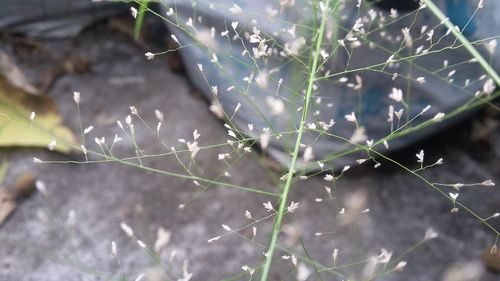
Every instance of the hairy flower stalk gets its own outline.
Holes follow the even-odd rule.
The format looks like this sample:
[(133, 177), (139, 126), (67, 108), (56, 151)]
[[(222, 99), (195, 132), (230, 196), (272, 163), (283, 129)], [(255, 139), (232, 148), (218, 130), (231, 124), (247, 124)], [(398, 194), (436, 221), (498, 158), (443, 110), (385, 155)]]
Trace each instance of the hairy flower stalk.
[[(275, 221), (269, 245), (265, 256), (266, 256), (263, 266), (260, 281), (266, 281), (268, 278), (274, 252), (277, 245), (278, 236), (280, 231), (283, 218), (287, 208), (287, 199), (290, 189), (301, 145), (300, 146), (308, 112), (310, 102), (313, 90), (313, 86), (316, 78), (316, 73), (321, 52), (321, 48), (326, 24), (328, 17), (327, 13), (330, 6), (330, 0), (326, 0), (324, 7), (320, 26), (316, 32), (314, 37), (316, 40), (315, 47), (312, 53), (312, 62), (309, 74), (307, 87), (303, 110), (297, 134), (297, 137), (289, 169), (287, 175), (287, 179), (284, 187), (282, 191), (278, 212)], [(316, 8), (318, 5), (318, 1), (314, 2)]]

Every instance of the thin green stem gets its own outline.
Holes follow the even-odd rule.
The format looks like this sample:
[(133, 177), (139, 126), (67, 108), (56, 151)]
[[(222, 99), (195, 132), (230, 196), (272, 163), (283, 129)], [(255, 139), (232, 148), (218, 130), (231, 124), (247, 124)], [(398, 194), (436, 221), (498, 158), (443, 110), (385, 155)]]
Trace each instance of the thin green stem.
[[(277, 216), (274, 225), (269, 246), (266, 255), (261, 275), (261, 281), (266, 281), (268, 277), (274, 252), (276, 247), (283, 217), (286, 209), (287, 199), (291, 186), (293, 176), (295, 172), (295, 168), (301, 146), (301, 142), (309, 107), (313, 89), (313, 85), (315, 81), (317, 68), (326, 24), (328, 17), (326, 12), (329, 8), (330, 4), (330, 0), (325, 1), (325, 9), (323, 12), (320, 26), (315, 35), (316, 44), (315, 45), (315, 50), (312, 54), (312, 65), (310, 69), (304, 105), (298, 131), (292, 158), (287, 175), (287, 179), (284, 187), (282, 191), (280, 203)], [(315, 6), (317, 6), (317, 1), (315, 1)]]
[(143, 0), (139, 8), (139, 10), (136, 21), (134, 27), (134, 40), (139, 41), (141, 29), (143, 24), (144, 16), (148, 9), (149, 0)]

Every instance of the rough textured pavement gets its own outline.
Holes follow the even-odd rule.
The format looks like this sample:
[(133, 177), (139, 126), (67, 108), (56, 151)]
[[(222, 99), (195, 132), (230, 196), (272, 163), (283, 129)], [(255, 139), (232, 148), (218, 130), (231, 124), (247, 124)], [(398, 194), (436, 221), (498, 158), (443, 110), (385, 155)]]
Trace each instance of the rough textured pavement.
[[(6, 184), (11, 185), (17, 175), (30, 171), (46, 184), (49, 194), (48, 199), (38, 193), (21, 203), (11, 217), (0, 229), (0, 280), (118, 280), (119, 274), (126, 273), (132, 281), (142, 272), (157, 273), (157, 266), (141, 248), (120, 229), (120, 223), (125, 222), (133, 228), (137, 237), (151, 247), (156, 239), (156, 230), (160, 226), (172, 231), (172, 240), (163, 252), (164, 264), (178, 280), (184, 259), (189, 260), (189, 271), (193, 273), (192, 280), (219, 280), (242, 272), (241, 265), (257, 266), (262, 259), (262, 249), (237, 235), (225, 237), (208, 245), (207, 239), (224, 233), (221, 223), (235, 228), (246, 223), (244, 211), (249, 209), (256, 218), (267, 215), (262, 205), (269, 197), (219, 187), (211, 188), (189, 200), (199, 189), (191, 181), (157, 174), (115, 163), (92, 164), (36, 165), (31, 162), (33, 156), (43, 159), (70, 159), (65, 156), (38, 150), (2, 150), (11, 163)], [(451, 203), (413, 177), (384, 162), (381, 168), (355, 167), (335, 187), (335, 200), (317, 203), (314, 198), (326, 197), (322, 176), (316, 176), (293, 185), (291, 200), (302, 203), (294, 216), (287, 220), (282, 245), (289, 243), (296, 252), (303, 253), (303, 248), (295, 237), (300, 233), (310, 256), (327, 266), (331, 266), (331, 254), (336, 247), (340, 250), (337, 264), (348, 264), (378, 254), (382, 247), (394, 251), (394, 258), (422, 238), (427, 228), (432, 227), (439, 233), (439, 238), (428, 241), (403, 258), (408, 263), (404, 271), (383, 276), (376, 280), (442, 280), (448, 268), (466, 263), (475, 270), (483, 270), (479, 262), (482, 251), (494, 243), (495, 235), (462, 210), (450, 215)], [(168, 145), (180, 146), (178, 138), (190, 139), (195, 127), (201, 133), (200, 146), (226, 142), (226, 129), (209, 111), (206, 102), (194, 95), (186, 79), (170, 71), (161, 57), (151, 62), (144, 59), (142, 50), (122, 36), (105, 30), (89, 31), (76, 42), (49, 42), (49, 47), (62, 52), (71, 48), (91, 59), (92, 71), (86, 74), (62, 77), (50, 91), (69, 126), (77, 132), (78, 126), (72, 96), (74, 90), (81, 91), (82, 123), (97, 126), (86, 142), (93, 143), (93, 136), (105, 136), (108, 141), (120, 131), (115, 122), (128, 114), (130, 105), (135, 105), (146, 122), (155, 126), (154, 109), (164, 111), (166, 124), (163, 130)], [(480, 157), (470, 147), (469, 128), (472, 121), (468, 121), (426, 142), (408, 148), (394, 157), (409, 165), (414, 165), (414, 154), (424, 147), (430, 160), (444, 157), (446, 165), (425, 172), (424, 176), (435, 182), (476, 182), (486, 179), (499, 180), (500, 132), (496, 131), (491, 138), (492, 147)], [(235, 184), (258, 187), (275, 191), (276, 184), (257, 158), (247, 155), (229, 170), (231, 177), (221, 179)], [(500, 193), (494, 188), (474, 188), (460, 192), (460, 200), (484, 217), (500, 210)], [(197, 164), (212, 178), (225, 170), (216, 156), (224, 150), (218, 148), (199, 152)], [(370, 212), (348, 225), (336, 215), (343, 206), (359, 204), (363, 208), (370, 208)], [(161, 153), (161, 147), (153, 134), (141, 129), (137, 120), (137, 143), (149, 153)], [(146, 160), (145, 165), (164, 170), (185, 173), (173, 157), (162, 157)], [(271, 280), (295, 280), (292, 262), (276, 261)], [(46, 63), (20, 58), (20, 64), (32, 77), (44, 69), (29, 67)], [(273, 221), (258, 223), (257, 241), (265, 242)], [(365, 265), (339, 270), (347, 276), (359, 280), (365, 269)], [(133, 155), (133, 146), (124, 140), (116, 148), (118, 153)], [(70, 210), (76, 211), (76, 224), (71, 228), (65, 228), (64, 223)], [(110, 252), (110, 241), (116, 241), (121, 267)], [(486, 271), (479, 280), (499, 280), (499, 276)], [(342, 280), (334, 275), (322, 273), (324, 280)], [(165, 262), (174, 249), (177, 253), (171, 265)], [(40, 220), (40, 210), (46, 215), (47, 223)], [(2, 48), (11, 53), (10, 44), (2, 44)], [(331, 232), (320, 236), (315, 232)], [(177, 208), (188, 201), (184, 209)], [(316, 274), (307, 280), (317, 280)]]

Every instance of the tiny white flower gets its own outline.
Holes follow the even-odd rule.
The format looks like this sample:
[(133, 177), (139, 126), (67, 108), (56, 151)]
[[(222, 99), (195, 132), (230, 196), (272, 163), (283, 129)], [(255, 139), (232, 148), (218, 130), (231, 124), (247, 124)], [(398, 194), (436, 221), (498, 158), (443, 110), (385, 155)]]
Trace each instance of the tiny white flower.
[(390, 259), (391, 260), (393, 253), (392, 251), (389, 251), (382, 247), (381, 252), (377, 258), (378, 263), (385, 264), (389, 263)]
[(133, 18), (136, 19), (138, 14), (138, 12), (136, 8), (135, 7), (131, 7), (130, 10), (130, 12)]
[(351, 112), (351, 114), (345, 115), (345, 118), (347, 121), (356, 123), (357, 121), (356, 117), (354, 112)]
[(460, 193), (449, 193), (449, 196), (454, 200), (456, 200), (458, 198), (459, 194)]
[(444, 113), (440, 112), (438, 113), (434, 116), (432, 120), (436, 122), (442, 121), (442, 120), (445, 115)]
[(362, 19), (360, 18), (358, 19), (357, 19), (353, 27), (352, 26), (352, 30), (356, 32), (360, 32), (363, 27)]
[(87, 148), (83, 145), (81, 145), (81, 149), (83, 154), (86, 155), (87, 155), (88, 151)]
[(431, 108), (431, 105), (427, 105), (420, 113), (421, 116), (423, 114)]
[(143, 241), (139, 240), (137, 240), (138, 245), (142, 248), (147, 248), (147, 246)]
[(313, 158), (314, 160), (313, 150), (311, 146), (307, 146), (303, 154), (303, 159), (305, 163), (306, 163), (312, 160)]
[(271, 134), (267, 131), (266, 131), (260, 135), (260, 145), (263, 150), (267, 149), (268, 146), (270, 142), (271, 138)]
[(170, 7), (167, 12), (166, 15), (168, 16), (172, 16), (174, 13), (174, 11), (172, 7)]
[(481, 183), (482, 186), (495, 186), (495, 183), (490, 179), (488, 180), (486, 180)]
[(299, 281), (304, 281), (308, 279), (313, 272), (312, 270), (307, 267), (304, 263), (299, 263), (297, 269), (297, 274), (296, 279)]
[(334, 180), (334, 176), (330, 174), (326, 174), (324, 178), (325, 181), (329, 181), (330, 182)]
[(236, 133), (235, 135), (234, 131), (230, 130), (228, 130), (228, 135), (234, 138), (237, 138)]
[(419, 163), (423, 163), (424, 159), (424, 150), (421, 150), (417, 155), (416, 153), (417, 160), (418, 158), (417, 162)]
[(271, 114), (274, 115), (279, 115), (283, 113), (285, 107), (283, 102), (281, 99), (270, 96), (267, 96), (266, 99), (267, 104), (268, 104), (271, 109)]
[(425, 233), (424, 238), (425, 241), (433, 239), (438, 237), (438, 233), (432, 228), (428, 228), (430, 229), (427, 229)]
[(100, 139), (97, 137), (94, 138), (95, 143), (99, 145), (100, 146), (103, 144), (105, 144), (105, 137), (101, 137)]
[(54, 150), (57, 144), (56, 140), (54, 138), (50, 143), (49, 141), (48, 148), (51, 152), (52, 151)]
[(403, 102), (403, 93), (401, 89), (398, 89), (393, 87), (392, 90), (392, 91), (389, 95), (389, 97), (397, 102)]
[(211, 62), (213, 63), (217, 63), (218, 62), (218, 58), (216, 54), (214, 53), (213, 52)]
[(296, 34), (295, 36), (296, 29), (296, 25), (294, 23), (293, 26), (289, 29), (287, 30), (288, 34), (289, 34), (293, 37), (291, 38), (295, 38)]
[(157, 125), (156, 130), (158, 139), (160, 136), (160, 131), (162, 124), (162, 122), (158, 122)]
[(402, 261), (398, 263), (394, 269), (394, 271), (399, 272), (403, 271), (405, 267), (407, 264), (407, 262), (406, 261)]
[(323, 48), (320, 52), (320, 54), (325, 61), (328, 57), (329, 55)]
[(231, 12), (233, 14), (241, 14), (242, 12), (242, 10), (238, 5), (234, 4), (230, 9), (229, 7), (229, 12)]
[(498, 40), (494, 39), (490, 41), (486, 44), (486, 46), (487, 50), (490, 55), (494, 55), (495, 53), (495, 52), (497, 45), (497, 41)]
[(390, 13), (390, 17), (393, 18), (397, 18), (398, 16), (398, 11), (395, 9), (391, 8)]
[(389, 149), (389, 145), (387, 140), (384, 139), (383, 144), (386, 149)]
[(155, 54), (151, 52), (147, 52), (146, 51), (145, 56), (147, 59), (148, 60), (153, 60), (155, 56)]
[(269, 201), (265, 203), (263, 203), (264, 208), (268, 211), (268, 212), (274, 210), (274, 209), (271, 202)]
[(353, 134), (350, 139), (350, 142), (355, 143), (360, 143), (367, 140), (367, 137), (365, 133), (365, 128), (363, 127), (358, 127), (360, 128), (356, 128)]
[(136, 115), (137, 117), (138, 113), (138, 112), (136, 108), (134, 107), (136, 106), (130, 106), (129, 108), (131, 112), (131, 114)]
[(134, 233), (131, 227), (126, 224), (127, 223), (122, 222), (120, 225), (121, 229), (125, 232), (127, 236), (132, 237), (134, 236)]
[(287, 208), (287, 210), (289, 213), (293, 213), (297, 208), (298, 210), (298, 208), (300, 204), (299, 202), (295, 202), (293, 200)]
[(172, 33), (171, 37), (177, 44), (181, 45), (179, 41), (175, 35), (173, 34)]
[(122, 142), (122, 138), (117, 135), (117, 134), (114, 135), (113, 144), (120, 142), (121, 140)]
[(402, 31), (404, 38), (405, 43), (408, 48), (412, 48), (413, 46), (413, 40), (408, 27), (406, 27), (402, 29)]
[(421, 84), (427, 83), (426, 82), (426, 81), (424, 77), (420, 77), (416, 78), (416, 81)]
[(237, 21), (233, 21), (231, 24), (231, 25), (234, 31), (235, 29), (236, 31), (237, 25), (238, 27), (238, 22)]
[(214, 85), (216, 86), (212, 86), (210, 87), (212, 92), (215, 96), (218, 96), (218, 86)]
[(394, 55), (390, 55), (386, 62), (386, 64), (389, 64), (395, 62), (395, 58), (394, 60), (395, 56)]
[(80, 102), (80, 92), (75, 92), (77, 91), (73, 92), (73, 98), (76, 104), (79, 104)]
[(115, 241), (112, 241), (111, 244), (111, 252), (115, 257), (117, 254), (117, 246)]
[(492, 79), (488, 79), (483, 85), (483, 92), (488, 95), (490, 95), (495, 90), (496, 86), (493, 80)]
[(362, 164), (368, 160), (369, 159), (363, 158), (365, 159), (358, 159), (355, 161), (359, 164)]
[(214, 237), (208, 240), (207, 242), (210, 243), (214, 242), (220, 239), (221, 237), (222, 236), (217, 236), (215, 237)]
[(132, 122), (131, 116), (129, 115), (127, 115), (125, 119), (125, 123), (128, 125), (130, 125)]
[(85, 127), (83, 134), (85, 135), (92, 131), (94, 128), (94, 126), (90, 126), (86, 128)]
[(241, 103), (237, 103), (237, 104), (234, 110), (234, 113), (237, 113), (241, 107)]
[(396, 116), (398, 120), (400, 120), (404, 112), (404, 110), (402, 109), (399, 110), (394, 112), (394, 113)]
[(35, 186), (37, 190), (41, 193), (42, 193), (43, 196), (48, 197), (48, 192), (46, 186), (44, 182), (40, 180), (38, 180), (35, 182)]
[(164, 120), (164, 115), (160, 110), (156, 109), (155, 108), (154, 114), (155, 112), (155, 117), (159, 120), (157, 121), (163, 122)]
[(326, 7), (323, 1), (320, 1), (319, 5), (321, 12), (324, 12), (326, 9)]
[(427, 37), (426, 41), (432, 41), (433, 36), (434, 34), (434, 30), (429, 30), (431, 31), (427, 32)]
[(142, 273), (134, 280), (137, 281), (141, 281), (143, 279), (144, 275), (144, 273)]

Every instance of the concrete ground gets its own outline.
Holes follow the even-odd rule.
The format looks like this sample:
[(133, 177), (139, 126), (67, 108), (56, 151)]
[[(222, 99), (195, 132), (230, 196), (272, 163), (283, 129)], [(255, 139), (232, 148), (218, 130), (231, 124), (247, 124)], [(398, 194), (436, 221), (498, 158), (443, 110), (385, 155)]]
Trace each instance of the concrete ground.
[[(236, 228), (246, 223), (244, 212), (249, 209), (256, 218), (267, 215), (261, 204), (272, 198), (215, 186), (202, 193), (190, 180), (167, 176), (116, 163), (86, 164), (32, 164), (32, 156), (44, 159), (74, 159), (70, 157), (41, 150), (16, 149), (1, 151), (11, 162), (5, 185), (12, 185), (17, 175), (30, 171), (46, 184), (48, 192), (47, 198), (38, 193), (21, 203), (7, 222), (0, 227), (0, 280), (118, 280), (123, 273), (132, 281), (142, 272), (159, 275), (158, 264), (119, 228), (124, 221), (134, 229), (136, 237), (151, 247), (155, 244), (157, 228), (161, 226), (172, 232), (172, 239), (162, 253), (164, 267), (168, 268), (173, 281), (181, 277), (183, 260), (188, 259), (192, 280), (220, 280), (242, 272), (241, 265), (258, 266), (262, 258), (263, 249), (243, 237), (250, 235), (247, 230), (209, 244), (208, 239), (224, 233), (221, 223)], [(455, 267), (481, 273), (481, 278), (464, 280), (499, 280), (499, 276), (485, 270), (480, 262), (481, 253), (495, 242), (495, 235), (463, 210), (451, 215), (451, 203), (413, 176), (385, 162), (381, 168), (357, 167), (350, 170), (337, 185), (334, 191), (336, 199), (319, 203), (314, 199), (326, 196), (322, 175), (294, 184), (290, 199), (302, 204), (295, 214), (286, 220), (281, 245), (287, 245), (296, 252), (304, 254), (304, 247), (313, 259), (327, 266), (331, 266), (333, 249), (339, 248), (337, 265), (346, 265), (378, 254), (383, 247), (394, 252), (394, 259), (422, 238), (426, 230), (432, 226), (439, 234), (438, 238), (428, 241), (403, 258), (407, 263), (404, 271), (388, 274), (375, 280), (458, 280), (445, 278), (446, 272)], [(124, 119), (133, 104), (146, 122), (155, 126), (154, 109), (164, 111), (166, 124), (163, 130), (168, 145), (180, 147), (177, 138), (191, 139), (193, 129), (200, 131), (200, 145), (223, 143), (226, 139), (226, 129), (209, 111), (206, 102), (194, 94), (186, 78), (170, 71), (164, 58), (146, 61), (142, 50), (124, 36), (102, 27), (87, 32), (76, 41), (46, 42), (48, 47), (60, 53), (70, 50), (81, 53), (91, 64), (91, 71), (83, 74), (62, 76), (51, 88), (49, 94), (55, 99), (68, 126), (77, 132), (78, 126), (72, 95), (73, 91), (81, 91), (81, 114), (83, 123), (97, 127), (87, 141), (91, 144), (94, 136), (105, 136), (108, 141), (119, 131), (114, 120)], [(470, 140), (470, 129), (473, 120), (469, 120), (425, 142), (409, 147), (393, 157), (413, 166), (415, 153), (424, 147), (429, 158), (445, 158), (445, 165), (422, 173), (433, 182), (474, 182), (490, 179), (499, 182), (500, 131), (496, 130), (489, 140), (492, 146), (480, 154)], [(232, 177), (220, 179), (226, 182), (276, 191), (272, 175), (259, 158), (247, 155), (228, 170)], [(470, 188), (460, 192), (459, 200), (484, 217), (500, 211), (500, 193), (494, 188)], [(216, 157), (225, 149), (218, 148), (200, 151), (197, 163), (209, 178), (224, 171), (225, 167)], [(149, 153), (160, 153), (162, 148), (154, 135), (140, 128), (137, 120), (137, 143)], [(144, 165), (167, 171), (184, 173), (177, 160), (171, 156), (145, 160)], [(43, 65), (50, 65), (50, 60), (22, 56), (17, 58), (23, 68), (32, 77), (44, 72)], [(277, 259), (270, 280), (296, 280), (291, 261)], [(349, 225), (337, 216), (338, 211), (349, 204), (371, 209)], [(350, 280), (360, 280), (367, 269), (366, 263), (338, 270)], [(273, 222), (268, 220), (256, 225), (258, 229), (256, 240), (265, 244)], [(117, 154), (134, 155), (133, 145), (124, 140), (117, 147)], [(64, 226), (69, 210), (76, 211), (76, 223), (70, 228)], [(116, 241), (120, 263), (111, 255), (110, 244)], [(335, 275), (322, 273), (323, 280), (343, 280)], [(4, 42), (1, 49), (13, 54), (12, 44)], [(171, 263), (166, 262), (173, 250), (176, 254)], [(308, 280), (320, 280), (314, 273)], [(492, 221), (493, 226), (500, 227), (500, 223)], [(177, 208), (181, 204), (186, 204), (184, 209)], [(316, 232), (326, 232), (317, 237)], [(249, 280), (243, 277), (233, 280)]]

